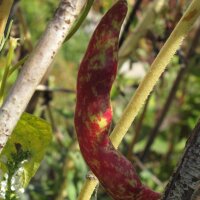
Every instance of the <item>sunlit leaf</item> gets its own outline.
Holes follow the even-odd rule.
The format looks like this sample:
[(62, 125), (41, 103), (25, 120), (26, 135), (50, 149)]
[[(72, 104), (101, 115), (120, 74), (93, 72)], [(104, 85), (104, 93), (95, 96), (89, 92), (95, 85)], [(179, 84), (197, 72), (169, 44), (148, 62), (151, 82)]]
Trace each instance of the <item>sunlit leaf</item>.
[(0, 158), (0, 182), (1, 180), (0, 189), (0, 197), (8, 199), (16, 192), (22, 192), (36, 172), (44, 156), (46, 149), (50, 142), (52, 137), (50, 125), (45, 121), (30, 114), (24, 113), (21, 118), (8, 141), (6, 145), (1, 153)]

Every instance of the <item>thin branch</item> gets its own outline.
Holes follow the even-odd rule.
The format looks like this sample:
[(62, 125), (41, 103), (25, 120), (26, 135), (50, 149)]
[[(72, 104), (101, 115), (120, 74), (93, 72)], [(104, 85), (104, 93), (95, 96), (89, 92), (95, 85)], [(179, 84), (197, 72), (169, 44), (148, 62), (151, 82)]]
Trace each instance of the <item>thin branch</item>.
[(162, 200), (198, 200), (195, 197), (198, 192), (200, 184), (200, 131), (200, 122), (198, 122), (189, 139), (187, 142), (184, 153), (180, 162), (179, 163), (175, 173), (172, 176), (171, 180), (168, 184), (167, 186), (163, 197)]
[(133, 136), (132, 140), (129, 146), (129, 149), (127, 155), (127, 157), (130, 161), (131, 159), (134, 146), (136, 143), (138, 139), (141, 132), (142, 125), (145, 117), (146, 113), (149, 103), (151, 95), (150, 95), (146, 101), (145, 105), (144, 106), (143, 110), (140, 116), (137, 125), (136, 123), (135, 134)]
[(163, 188), (163, 183), (153, 174), (149, 171), (147, 167), (140, 161), (142, 160), (139, 160), (139, 158), (135, 156), (133, 156), (133, 161), (135, 161), (135, 164), (143, 171), (148, 171), (148, 172), (150, 175), (150, 177), (154, 183), (155, 183), (159, 186), (162, 186)]
[(142, 0), (136, 0), (136, 2), (134, 4), (128, 19), (126, 23), (122, 34), (119, 42), (119, 47), (121, 47), (127, 36), (130, 28), (131, 24), (133, 21), (136, 15), (137, 10), (138, 10), (142, 2)]
[[(144, 78), (139, 87), (136, 91), (134, 96), (131, 99), (122, 116), (113, 131), (110, 138), (115, 148), (117, 148), (127, 131), (131, 125), (134, 119), (142, 107), (148, 96), (153, 89), (153, 88), (173, 56), (177, 50), (180, 46), (184, 38), (187, 34), (194, 23), (200, 14), (200, 0), (193, 0), (192, 2), (173, 31), (163, 47), (152, 64), (149, 71)], [(93, 180), (87, 179), (82, 189), (78, 200), (88, 200), (91, 196), (98, 182), (97, 180)]]
[(43, 85), (37, 85), (39, 86), (35, 89), (38, 91), (45, 92), (57, 92), (70, 93), (74, 94), (77, 92), (75, 90), (64, 88), (51, 88), (47, 86)]
[(8, 140), (8, 138), (26, 107), (37, 86), (50, 65), (55, 55), (61, 46), (72, 25), (76, 18), (79, 14), (86, 0), (61, 0), (61, 1), (52, 21), (49, 24), (40, 40), (24, 65), (16, 82), (9, 94), (5, 102), (0, 110), (0, 152)]
[(70, 31), (66, 38), (65, 37), (65, 42), (69, 40), (76, 32), (82, 24), (85, 19), (87, 16), (93, 4), (94, 0), (87, 0), (86, 6), (85, 7), (79, 18), (73, 27)]

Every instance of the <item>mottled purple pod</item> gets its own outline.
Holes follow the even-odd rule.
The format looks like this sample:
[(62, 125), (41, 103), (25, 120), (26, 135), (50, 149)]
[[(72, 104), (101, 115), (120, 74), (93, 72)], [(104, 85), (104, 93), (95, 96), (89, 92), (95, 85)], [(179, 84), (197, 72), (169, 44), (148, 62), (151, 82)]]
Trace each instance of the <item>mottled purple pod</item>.
[(75, 115), (75, 125), (81, 152), (85, 160), (90, 168), (113, 199), (118, 200), (158, 200), (160, 195), (143, 186), (132, 164), (120, 153), (114, 148), (109, 138), (109, 132), (112, 119), (112, 110), (110, 102), (110, 91), (117, 72), (118, 50), (118, 40), (121, 27), (122, 24), (127, 12), (127, 2), (124, 0), (119, 0), (105, 15), (102, 19), (94, 32), (84, 57), (81, 63), (78, 74), (77, 89), (77, 101)]

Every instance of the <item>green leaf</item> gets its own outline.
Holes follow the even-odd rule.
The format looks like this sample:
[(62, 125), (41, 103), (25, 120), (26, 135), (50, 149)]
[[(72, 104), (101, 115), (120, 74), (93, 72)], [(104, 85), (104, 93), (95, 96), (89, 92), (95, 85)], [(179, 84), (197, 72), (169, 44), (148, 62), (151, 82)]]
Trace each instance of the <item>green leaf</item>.
[(49, 124), (45, 121), (39, 118), (29, 114), (24, 113), (18, 123), (7, 143), (0, 155), (0, 198), (12, 199), (13, 194), (16, 195), (15, 193), (22, 192), (36, 172), (44, 156), (46, 148), (47, 148), (51, 140), (52, 136), (51, 128)]

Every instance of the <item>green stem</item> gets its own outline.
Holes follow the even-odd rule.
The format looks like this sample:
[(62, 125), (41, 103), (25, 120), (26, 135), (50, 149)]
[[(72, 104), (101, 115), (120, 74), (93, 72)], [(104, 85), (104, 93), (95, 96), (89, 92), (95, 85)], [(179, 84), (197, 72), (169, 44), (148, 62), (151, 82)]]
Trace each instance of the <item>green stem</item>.
[(28, 59), (29, 55), (27, 55), (23, 58), (17, 63), (13, 66), (10, 67), (8, 76), (9, 76), (22, 65), (24, 64), (27, 59)]
[(5, 89), (5, 87), (7, 80), (9, 70), (9, 66), (6, 66), (3, 76), (2, 83), (1, 81), (0, 95), (0, 104), (2, 104), (3, 100), (4, 93)]
[(12, 59), (14, 55), (14, 51), (17, 45), (17, 40), (13, 38), (11, 38), (9, 44), (10, 48), (9, 46), (9, 50), (7, 56), (5, 70), (3, 76), (2, 83), (1, 81), (0, 94), (0, 104), (2, 104), (3, 100), (3, 98), (4, 94), (7, 81), (7, 79), (9, 75), (9, 71), (12, 61)]
[(155, 59), (151, 66), (149, 71), (143, 79), (135, 93), (131, 99), (119, 121), (115, 127), (110, 137), (115, 148), (117, 148), (131, 125), (133, 121), (142, 107), (148, 96), (153, 89), (160, 77), (163, 72), (169, 63), (171, 59), (177, 50), (180, 46), (184, 38), (200, 14), (200, 0), (193, 0), (191, 4), (175, 28)]
[(88, 0), (87, 3), (87, 4), (85, 8), (81, 14), (79, 18), (75, 24), (70, 31), (65, 40), (65, 42), (69, 40), (76, 32), (79, 28), (87, 16), (93, 4), (94, 0)]

